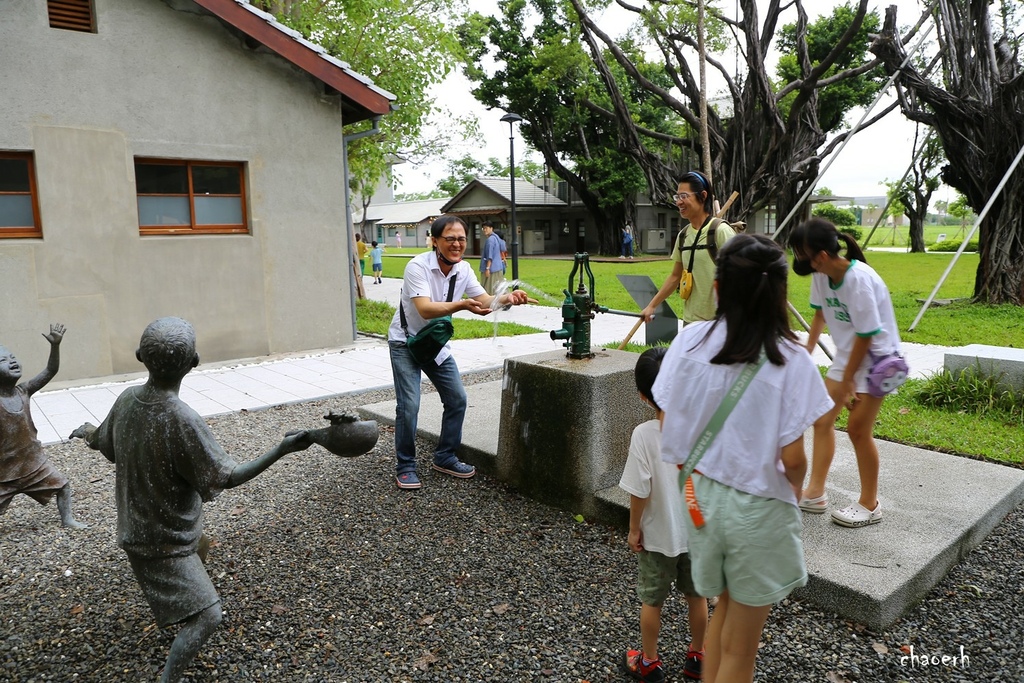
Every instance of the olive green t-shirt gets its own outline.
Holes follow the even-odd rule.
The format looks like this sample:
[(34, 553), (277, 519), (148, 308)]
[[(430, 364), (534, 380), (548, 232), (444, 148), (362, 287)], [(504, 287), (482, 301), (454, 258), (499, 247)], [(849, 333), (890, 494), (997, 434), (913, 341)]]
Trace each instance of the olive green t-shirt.
[[(684, 302), (683, 321), (688, 322), (713, 319), (716, 311), (713, 286), (715, 265), (707, 249), (698, 249), (694, 255), (693, 264), (693, 288), (690, 298)], [(698, 231), (689, 223), (686, 228), (678, 234), (672, 254), (672, 260), (681, 264), (685, 270), (689, 266), (691, 250)], [(715, 240), (718, 250), (737, 233), (728, 223), (722, 221), (717, 226), (715, 232)], [(707, 245), (708, 227), (713, 218), (709, 216), (705, 222), (700, 237), (701, 245)]]

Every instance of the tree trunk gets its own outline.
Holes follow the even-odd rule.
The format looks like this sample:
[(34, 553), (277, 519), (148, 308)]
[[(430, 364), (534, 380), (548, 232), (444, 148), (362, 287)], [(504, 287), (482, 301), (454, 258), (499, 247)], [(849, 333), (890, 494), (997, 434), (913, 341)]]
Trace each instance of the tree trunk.
[[(942, 171), (942, 180), (962, 193), (974, 210), (979, 212), (994, 193), (1017, 153), (1024, 145), (1024, 77), (1017, 59), (1005, 42), (993, 43), (987, 0), (971, 0), (966, 12), (963, 0), (939, 0), (936, 16), (939, 28), (945, 90), (931, 83), (911, 65), (900, 68), (906, 54), (897, 34), (896, 7), (888, 7), (884, 27), (870, 49), (883, 60), (888, 74), (900, 72), (899, 86), (910, 94), (899, 99), (904, 113), (910, 119), (935, 127), (949, 163)], [(1024, 174), (1019, 171), (1011, 176), (979, 228), (979, 262), (973, 295), (976, 302), (1024, 305)]]
[[(915, 185), (911, 192), (900, 198), (904, 206), (905, 213), (909, 220), (910, 253), (926, 253), (926, 248), (924, 240), (924, 223), (927, 217), (928, 207), (934, 191), (932, 188), (937, 186), (937, 182), (933, 184), (919, 180), (915, 180)], [(919, 178), (916, 171), (915, 178)]]
[(908, 210), (907, 214), (909, 221), (909, 229), (910, 253), (924, 253), (926, 251), (923, 233), (924, 221), (925, 216), (917, 211), (913, 211)]

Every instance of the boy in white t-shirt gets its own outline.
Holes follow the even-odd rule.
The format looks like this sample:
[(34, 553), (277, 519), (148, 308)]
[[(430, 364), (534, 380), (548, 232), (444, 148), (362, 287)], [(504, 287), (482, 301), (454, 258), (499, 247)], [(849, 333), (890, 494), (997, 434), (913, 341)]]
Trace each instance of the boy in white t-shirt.
[(661, 421), (664, 414), (654, 400), (651, 391), (667, 349), (663, 347), (655, 347), (643, 353), (636, 364), (635, 379), (641, 399), (656, 410), (656, 418), (639, 425), (633, 431), (627, 460), (619, 486), (630, 494), (630, 517), (628, 543), (631, 550), (639, 555), (638, 596), (642, 603), (640, 616), (641, 650), (627, 650), (623, 666), (629, 675), (641, 681), (664, 681), (665, 675), (658, 652), (662, 606), (674, 582), (687, 601), (691, 643), (683, 668), (683, 675), (688, 679), (701, 680), (704, 642), (708, 624), (708, 606), (706, 598), (698, 596), (693, 585), (687, 548), (687, 534), (683, 516), (683, 501), (678, 488), (678, 467), (661, 460)]

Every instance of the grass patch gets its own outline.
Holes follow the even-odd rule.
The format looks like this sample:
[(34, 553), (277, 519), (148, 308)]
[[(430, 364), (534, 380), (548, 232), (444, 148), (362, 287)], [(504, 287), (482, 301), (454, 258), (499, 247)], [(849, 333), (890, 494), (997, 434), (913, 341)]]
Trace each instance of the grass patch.
[[(496, 336), (512, 336), (542, 332), (537, 328), (510, 322), (501, 322), (497, 324), (482, 320), (469, 320), (453, 318), (454, 339), (465, 339), (486, 338)], [(357, 300), (357, 329), (362, 333), (386, 336), (396, 309), (385, 302), (367, 299)]]
[(919, 402), (926, 406), (969, 414), (993, 416), (1010, 424), (1024, 427), (1024, 395), (1005, 388), (1001, 383), (1001, 377), (994, 377), (983, 374), (977, 367), (965, 369), (956, 376), (945, 370), (933, 376), (921, 389), (916, 397)]
[[(937, 376), (928, 379), (910, 380), (894, 395), (888, 396), (883, 402), (874, 431), (877, 438), (931, 450), (989, 460), (1018, 467), (1024, 466), (1024, 425), (1019, 416), (1015, 419), (1000, 410), (986, 409), (974, 404), (963, 407), (941, 400), (935, 406), (935, 399), (950, 380)], [(837, 428), (846, 429), (848, 413), (844, 410), (837, 421)]]

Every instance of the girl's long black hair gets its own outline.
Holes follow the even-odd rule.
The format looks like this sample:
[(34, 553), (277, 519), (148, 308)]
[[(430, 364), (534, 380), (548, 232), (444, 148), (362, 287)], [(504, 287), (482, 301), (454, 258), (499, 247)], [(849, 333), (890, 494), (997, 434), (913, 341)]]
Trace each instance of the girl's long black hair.
[(840, 239), (846, 244), (844, 258), (868, 263), (854, 236), (839, 231), (834, 224), (827, 220), (818, 217), (814, 217), (794, 228), (790, 235), (789, 241), (794, 253), (794, 272), (799, 275), (808, 275), (812, 272), (809, 261), (811, 256), (823, 250), (832, 258), (839, 257)]
[(720, 250), (716, 263), (716, 281), (718, 285), (718, 305), (714, 322), (705, 336), (698, 344), (705, 342), (715, 328), (724, 321), (726, 325), (726, 339), (721, 349), (710, 361), (715, 364), (727, 364), (757, 362), (763, 349), (770, 363), (784, 366), (785, 358), (780, 348), (780, 339), (797, 340), (795, 333), (790, 329), (787, 306), (787, 289), (788, 265), (785, 252), (778, 244), (765, 235), (751, 234), (739, 234), (729, 240)]

